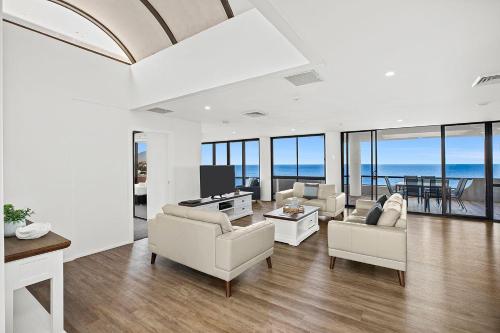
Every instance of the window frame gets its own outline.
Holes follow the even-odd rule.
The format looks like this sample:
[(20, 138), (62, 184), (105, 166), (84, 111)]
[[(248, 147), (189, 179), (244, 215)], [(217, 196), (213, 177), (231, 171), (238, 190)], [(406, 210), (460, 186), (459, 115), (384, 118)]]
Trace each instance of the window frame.
[[(242, 183), (241, 187), (245, 187), (245, 180), (248, 178), (257, 178), (260, 185), (260, 167), (261, 163), (260, 154), (260, 138), (253, 138), (249, 139), (241, 139), (218, 141), (202, 142), (201, 145), (212, 145), (212, 164), (204, 164), (207, 165), (216, 165), (216, 148), (217, 144), (226, 144), (227, 160), (226, 165), (231, 165), (231, 143), (240, 142), (242, 143), (241, 155), (242, 167), (242, 177), (235, 176), (235, 179), (242, 179)], [(247, 177), (246, 174), (246, 142), (258, 142), (258, 177)]]
[[(326, 172), (327, 168), (326, 163), (326, 137), (325, 133), (317, 133), (315, 134), (293, 135), (285, 136), (281, 136), (271, 137), (270, 143), (271, 161), (271, 187), (272, 199), (274, 200), (275, 191), (274, 190), (274, 179), (295, 179), (295, 181), (304, 180), (315, 180), (326, 181)], [(323, 137), (323, 176), (300, 176), (299, 173), (299, 139), (304, 137)], [(296, 176), (280, 176), (274, 174), (274, 140), (283, 139), (287, 138), (295, 138), (296, 156)]]

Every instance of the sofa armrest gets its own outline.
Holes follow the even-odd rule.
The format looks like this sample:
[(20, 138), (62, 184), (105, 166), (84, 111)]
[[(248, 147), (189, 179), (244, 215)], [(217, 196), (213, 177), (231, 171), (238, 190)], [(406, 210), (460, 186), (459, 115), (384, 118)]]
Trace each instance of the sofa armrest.
[(344, 221), (335, 221), (331, 220), (328, 225), (328, 245), (329, 249), (339, 250), (354, 253), (396, 261), (406, 262), (407, 250), (407, 237), (406, 230), (402, 228), (369, 225)]
[(366, 211), (370, 210), (376, 202), (375, 200), (358, 199), (357, 201), (356, 199), (356, 203), (355, 207), (357, 210)]
[(335, 194), (327, 197), (326, 202), (326, 209), (328, 212), (332, 212), (336, 216), (340, 214), (344, 211), (346, 202), (346, 197), (344, 193), (337, 193)]
[(229, 233), (221, 235), (216, 238), (216, 266), (226, 271), (230, 271), (253, 258), (273, 248), (274, 246), (274, 224), (269, 221), (263, 221), (243, 228), (239, 228)]
[(289, 190), (280, 191), (275, 193), (275, 198), (277, 207), (282, 207), (284, 203), (284, 200), (293, 197), (293, 189), (289, 189)]

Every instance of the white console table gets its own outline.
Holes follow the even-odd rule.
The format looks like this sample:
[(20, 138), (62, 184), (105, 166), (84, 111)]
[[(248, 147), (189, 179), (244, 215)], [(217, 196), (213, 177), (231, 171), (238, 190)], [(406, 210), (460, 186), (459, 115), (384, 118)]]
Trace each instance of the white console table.
[(214, 199), (210, 198), (201, 199), (199, 202), (193, 203), (186, 203), (182, 202), (178, 205), (192, 207), (198, 209), (213, 211), (218, 211), (226, 213), (231, 221), (253, 214), (252, 203), (252, 192), (244, 192), (242, 191), (238, 194), (228, 194), (223, 197)]
[[(5, 285), (6, 333), (33, 332), (41, 332), (60, 333), (64, 332), (63, 289), (63, 249), (70, 246), (70, 241), (50, 231), (47, 235), (35, 240), (20, 240), (14, 237), (5, 239)], [(24, 287), (46, 280), (50, 280), (50, 315)]]

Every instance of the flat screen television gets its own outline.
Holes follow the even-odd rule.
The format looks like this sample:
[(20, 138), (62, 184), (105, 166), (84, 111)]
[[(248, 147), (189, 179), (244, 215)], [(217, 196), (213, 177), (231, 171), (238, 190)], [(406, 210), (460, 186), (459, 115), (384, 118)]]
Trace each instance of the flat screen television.
[(200, 166), (200, 193), (202, 198), (225, 194), (234, 192), (235, 188), (235, 171), (234, 166), (229, 166)]

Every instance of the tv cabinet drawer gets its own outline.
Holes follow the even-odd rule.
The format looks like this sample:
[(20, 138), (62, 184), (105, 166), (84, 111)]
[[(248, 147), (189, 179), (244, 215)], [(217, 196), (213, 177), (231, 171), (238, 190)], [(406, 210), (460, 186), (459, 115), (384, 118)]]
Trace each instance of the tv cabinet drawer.
[(251, 211), (251, 207), (249, 206), (239, 206), (234, 208), (234, 215), (236, 215), (249, 214)]
[(246, 196), (237, 198), (234, 199), (234, 206), (238, 207), (245, 206), (251, 206), (251, 195)]

